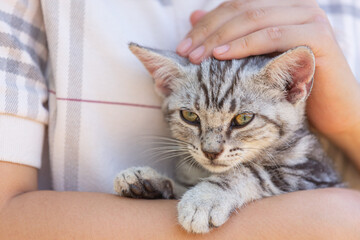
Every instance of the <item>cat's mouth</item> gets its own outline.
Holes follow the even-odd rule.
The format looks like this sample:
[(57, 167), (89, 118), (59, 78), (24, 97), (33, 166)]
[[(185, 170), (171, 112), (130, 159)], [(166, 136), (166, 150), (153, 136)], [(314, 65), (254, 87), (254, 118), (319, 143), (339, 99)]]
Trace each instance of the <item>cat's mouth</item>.
[(211, 172), (218, 173), (224, 172), (228, 170), (230, 167), (231, 169), (231, 165), (226, 164), (217, 162), (215, 161), (210, 161), (212, 162), (207, 162), (203, 164), (204, 167)]
[(230, 165), (219, 163), (213, 161), (207, 164), (210, 165), (214, 167), (218, 167), (216, 166), (221, 167), (227, 167)]
[(201, 156), (194, 156), (194, 158), (193, 159), (202, 167), (210, 172), (217, 173), (221, 173), (227, 171), (233, 167), (233, 163), (231, 162), (229, 162), (224, 159), (218, 159), (210, 160)]

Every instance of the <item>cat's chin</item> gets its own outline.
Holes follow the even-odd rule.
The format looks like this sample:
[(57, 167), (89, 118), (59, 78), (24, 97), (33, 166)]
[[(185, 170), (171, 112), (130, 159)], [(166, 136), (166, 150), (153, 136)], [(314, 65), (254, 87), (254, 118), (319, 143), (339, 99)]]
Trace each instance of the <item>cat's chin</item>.
[(208, 163), (206, 164), (202, 164), (202, 167), (206, 169), (208, 171), (214, 173), (222, 173), (227, 171), (232, 168), (232, 165), (220, 164), (212, 163)]

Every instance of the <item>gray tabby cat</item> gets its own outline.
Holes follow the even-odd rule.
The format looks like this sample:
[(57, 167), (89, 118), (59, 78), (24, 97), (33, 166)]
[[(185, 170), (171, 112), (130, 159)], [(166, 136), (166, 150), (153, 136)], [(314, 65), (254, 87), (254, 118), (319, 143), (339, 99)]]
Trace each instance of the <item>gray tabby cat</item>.
[(318, 188), (341, 187), (342, 183), (314, 135), (309, 132), (304, 116), (305, 101), (311, 90), (315, 68), (314, 55), (308, 47), (300, 46), (275, 57), (259, 56), (230, 61), (206, 60), (200, 65), (191, 64), (188, 60), (171, 52), (161, 51), (130, 44), (130, 49), (142, 62), (154, 79), (157, 92), (163, 97), (163, 111), (174, 139), (169, 139), (168, 145), (173, 147), (174, 151), (185, 154), (177, 171), (177, 179), (180, 185), (148, 167), (136, 167), (120, 172), (116, 178), (114, 188), (119, 195), (134, 198), (178, 198), (178, 221), (188, 232), (204, 233), (225, 223), (233, 211), (247, 203), (262, 198), (294, 191)]

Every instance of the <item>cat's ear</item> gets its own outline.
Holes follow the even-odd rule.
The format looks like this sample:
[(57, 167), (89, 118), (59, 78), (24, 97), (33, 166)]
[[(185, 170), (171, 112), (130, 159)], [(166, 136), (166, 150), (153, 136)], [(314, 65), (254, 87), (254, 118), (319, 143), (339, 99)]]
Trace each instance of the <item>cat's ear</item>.
[(271, 60), (265, 67), (265, 71), (268, 79), (281, 88), (286, 90), (286, 98), (290, 103), (295, 104), (301, 101), (305, 101), (309, 95), (313, 84), (313, 79), (315, 71), (315, 58), (313, 53), (309, 47), (303, 46), (298, 46), (300, 47), (293, 48)]
[(177, 86), (176, 81), (184, 76), (183, 67), (188, 64), (188, 60), (179, 56), (173, 52), (153, 49), (145, 47), (139, 45), (134, 43), (130, 43), (129, 46), (130, 49), (134, 54), (143, 64), (152, 76), (155, 82), (155, 86), (156, 90), (160, 96), (165, 97), (169, 96), (176, 86)]

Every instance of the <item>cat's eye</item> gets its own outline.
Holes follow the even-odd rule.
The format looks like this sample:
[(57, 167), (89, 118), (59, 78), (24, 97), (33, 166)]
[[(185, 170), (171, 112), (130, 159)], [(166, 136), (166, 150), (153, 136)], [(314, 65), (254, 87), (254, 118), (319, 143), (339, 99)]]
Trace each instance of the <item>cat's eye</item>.
[(196, 124), (196, 125), (200, 123), (200, 119), (197, 114), (194, 113), (190, 111), (185, 110), (181, 110), (180, 113), (181, 116), (183, 120), (191, 124)]
[(233, 121), (232, 125), (235, 126), (242, 127), (250, 123), (254, 117), (254, 114), (249, 112), (243, 112), (245, 113), (238, 114), (233, 120)]

